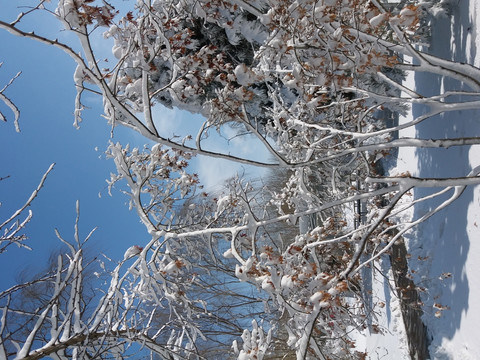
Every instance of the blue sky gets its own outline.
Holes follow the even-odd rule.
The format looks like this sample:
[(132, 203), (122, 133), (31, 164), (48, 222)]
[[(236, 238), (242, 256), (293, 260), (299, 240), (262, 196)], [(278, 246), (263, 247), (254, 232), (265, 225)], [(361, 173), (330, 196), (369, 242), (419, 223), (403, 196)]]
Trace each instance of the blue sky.
[[(86, 235), (93, 227), (99, 226), (91, 245), (96, 250), (118, 258), (122, 256), (125, 248), (133, 244), (145, 242), (146, 232), (134, 214), (125, 207), (125, 198), (118, 196), (111, 197), (107, 194), (105, 180), (113, 169), (113, 164), (103, 158), (101, 149), (105, 149), (110, 134), (108, 125), (99, 119), (100, 107), (94, 107), (85, 113), (85, 120), (80, 131), (72, 127), (75, 90), (73, 80), (75, 65), (71, 59), (56, 49), (0, 31), (0, 60), (4, 63), (0, 70), (0, 83), (2, 87), (18, 70), (23, 73), (8, 90), (7, 95), (14, 101), (21, 112), (20, 122), (21, 132), (16, 134), (10, 115), (8, 123), (0, 123), (1, 177), (11, 176), (0, 183), (1, 202), (0, 215), (3, 219), (20, 206), (29, 196), (50, 164), (56, 162), (55, 168), (47, 180), (46, 185), (32, 205), (34, 216), (26, 230), (33, 252), (12, 248), (0, 260), (3, 288), (14, 280), (13, 276), (27, 264), (35, 271), (54, 249), (60, 245), (54, 234), (54, 228), (58, 228), (65, 238), (72, 238), (75, 215), (75, 201), (79, 199), (81, 214), (80, 222), (82, 235)], [(0, 0), (0, 13), (4, 20), (12, 2)], [(40, 26), (49, 32), (55, 28), (45, 29), (47, 23)], [(115, 134), (122, 139), (121, 130)], [(2, 107), (7, 116), (12, 114)]]
[[(34, 250), (30, 252), (23, 249), (12, 248), (0, 258), (0, 290), (14, 284), (16, 274), (27, 266), (34, 272), (41, 269), (51, 252), (61, 245), (53, 232), (56, 227), (66, 239), (72, 239), (75, 216), (75, 201), (80, 200), (80, 234), (85, 236), (95, 227), (99, 227), (90, 243), (93, 252), (104, 253), (115, 259), (121, 259), (126, 248), (135, 244), (143, 244), (150, 239), (135, 213), (126, 206), (127, 199), (117, 192), (112, 198), (108, 195), (105, 181), (113, 169), (113, 162), (105, 159), (103, 154), (111, 135), (110, 128), (101, 116), (101, 99), (89, 96), (86, 104), (91, 108), (84, 112), (84, 120), (79, 131), (73, 127), (73, 117), (75, 90), (73, 79), (74, 62), (59, 50), (34, 41), (17, 37), (0, 30), (0, 62), (4, 63), (0, 70), (0, 87), (6, 84), (19, 70), (23, 73), (5, 93), (15, 102), (21, 112), (20, 122), (21, 132), (16, 134), (13, 124), (13, 116), (2, 103), (0, 107), (10, 122), (0, 124), (0, 146), (1, 156), (0, 177), (11, 176), (0, 183), (0, 219), (4, 219), (21, 206), (35, 188), (50, 164), (55, 162), (56, 166), (31, 208), (35, 215), (25, 231), (29, 237), (28, 243)], [(212, 190), (216, 184), (237, 172), (253, 172), (238, 165), (199, 157), (193, 165), (193, 171), (198, 172), (208, 191)], [(157, 109), (158, 121), (164, 131), (177, 134), (192, 124), (198, 124), (200, 118), (187, 113), (165, 109)], [(32, 17), (31, 21), (21, 21), (24, 29), (35, 29), (75, 44), (75, 39), (61, 30), (61, 25), (49, 17)], [(128, 130), (117, 128), (111, 140), (143, 146), (144, 139)], [(258, 155), (258, 148), (244, 139), (237, 139), (229, 144), (231, 153), (239, 151), (249, 156)], [(0, 18), (9, 21), (14, 20), (20, 1), (0, 0)], [(110, 56), (110, 46), (102, 45), (101, 51)], [(212, 146), (220, 148), (218, 137), (212, 137)]]

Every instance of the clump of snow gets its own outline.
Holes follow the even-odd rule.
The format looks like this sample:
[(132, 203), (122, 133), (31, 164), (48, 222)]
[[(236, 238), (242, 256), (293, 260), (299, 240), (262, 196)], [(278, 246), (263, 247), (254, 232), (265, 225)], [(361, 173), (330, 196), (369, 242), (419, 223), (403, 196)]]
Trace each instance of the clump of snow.
[(388, 19), (388, 14), (384, 13), (382, 13), (373, 17), (369, 20), (370, 24), (374, 27), (377, 27), (383, 23)]

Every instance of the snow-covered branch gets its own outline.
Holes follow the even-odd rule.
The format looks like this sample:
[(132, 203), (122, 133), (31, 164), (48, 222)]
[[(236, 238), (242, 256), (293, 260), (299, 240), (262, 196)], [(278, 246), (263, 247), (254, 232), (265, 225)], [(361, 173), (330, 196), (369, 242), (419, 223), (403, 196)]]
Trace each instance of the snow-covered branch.
[[(19, 122), (20, 112), (16, 105), (8, 98), (5, 94), (6, 89), (13, 83), (16, 78), (20, 76), (21, 72), (19, 72), (1, 89), (0, 90), (0, 101), (4, 102), (11, 110), (14, 116), (14, 122), (15, 128), (17, 132), (20, 132)], [(5, 121), (7, 121), (7, 117), (0, 111), (0, 120)], [(4, 64), (0, 62), (0, 67)]]
[(52, 171), (55, 164), (51, 164), (42, 177), (37, 187), (23, 205), (18, 209), (8, 218), (1, 223), (0, 228), (1, 233), (0, 238), (0, 254), (6, 251), (9, 246), (14, 244), (20, 247), (24, 247), (30, 250), (29, 245), (25, 244), (26, 236), (22, 233), (24, 230), (26, 225), (31, 219), (33, 215), (32, 210), (29, 211), (27, 216), (22, 220), (19, 219), (21, 216), (32, 203), (37, 196), (42, 187), (43, 187), (49, 173)]

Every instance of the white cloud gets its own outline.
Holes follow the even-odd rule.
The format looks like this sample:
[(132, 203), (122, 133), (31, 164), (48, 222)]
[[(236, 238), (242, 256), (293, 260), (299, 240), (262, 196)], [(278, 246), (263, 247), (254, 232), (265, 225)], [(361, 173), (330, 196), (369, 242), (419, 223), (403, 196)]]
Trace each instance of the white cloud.
[[(198, 156), (191, 162), (190, 171), (198, 174), (201, 182), (204, 185), (207, 192), (212, 191), (219, 190), (226, 180), (238, 174), (259, 178), (265, 171), (265, 169), (246, 165), (231, 161), (204, 156)], [(208, 136), (202, 144), (203, 149), (255, 160), (266, 161), (269, 157), (262, 143), (252, 136), (236, 136), (239, 130), (226, 126), (222, 128), (222, 135), (219, 135), (214, 129), (210, 129)], [(191, 135), (195, 140), (198, 130), (205, 119), (199, 115), (176, 109), (169, 109), (161, 105), (158, 105), (153, 108), (152, 114), (158, 130), (161, 136), (172, 138), (177, 135), (176, 142), (187, 135)], [(194, 147), (194, 140), (186, 144)]]
[[(261, 167), (251, 166), (232, 161), (201, 156), (200, 155), (192, 166), (195, 172), (199, 174), (201, 183), (205, 185), (207, 191), (218, 190), (226, 180), (238, 174), (248, 177), (257, 178), (262, 177), (265, 173), (266, 169)], [(217, 151), (226, 154), (231, 154), (240, 157), (253, 160), (265, 161), (269, 158), (268, 153), (261, 142), (250, 136), (233, 137), (236, 133), (236, 129), (225, 129), (224, 133), (229, 141), (226, 140), (217, 134), (211, 134), (208, 140), (209, 145), (203, 148), (213, 151)]]
[(199, 114), (193, 114), (183, 110), (174, 109), (170, 109), (162, 105), (158, 105), (152, 108), (152, 114), (156, 126), (161, 136), (171, 138), (175, 135), (183, 138), (188, 135), (195, 137), (204, 119)]

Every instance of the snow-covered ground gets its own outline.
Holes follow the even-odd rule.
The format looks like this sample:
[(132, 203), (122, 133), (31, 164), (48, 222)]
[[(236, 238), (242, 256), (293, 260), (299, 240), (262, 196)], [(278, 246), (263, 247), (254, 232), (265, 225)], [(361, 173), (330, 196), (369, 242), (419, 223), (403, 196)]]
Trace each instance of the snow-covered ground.
[[(480, 186), (467, 188), (457, 201), (421, 225), (410, 235), (408, 244), (411, 255), (410, 266), (414, 271), (415, 282), (427, 290), (422, 299), (424, 303), (424, 321), (431, 336), (430, 354), (432, 359), (480, 359), (480, 343), (477, 329), (480, 322), (480, 257), (480, 235), (478, 226), (480, 222)], [(453, 17), (449, 18), (442, 17), (433, 22), (434, 30), (430, 47), (430, 51), (440, 56), (478, 65), (480, 61), (477, 51), (480, 47), (480, 2), (476, 0), (460, 0), (454, 8)], [(464, 176), (480, 163), (480, 146), (443, 149), (418, 150), (414, 153), (419, 176), (441, 177)], [(423, 138), (461, 137), (466, 136), (480, 136), (480, 109), (475, 111), (453, 112), (436, 117), (417, 127), (417, 136)], [(440, 77), (427, 74), (416, 74), (415, 79), (416, 88), (425, 93), (436, 93), (445, 89), (459, 89), (462, 85)], [(423, 204), (415, 208), (415, 217), (424, 213), (428, 210), (427, 204)], [(425, 110), (420, 107), (413, 107), (413, 116), (418, 115)], [(418, 190), (414, 196), (424, 195), (427, 190)]]
[[(409, 266), (415, 283), (426, 290), (422, 295), (424, 320), (431, 342), (429, 348), (431, 359), (480, 359), (480, 343), (477, 329), (480, 323), (480, 186), (467, 188), (457, 201), (410, 232), (406, 238), (409, 255)], [(432, 37), (429, 51), (439, 56), (480, 66), (480, 19), (480, 0), (460, 0), (452, 6), (452, 17), (440, 16), (434, 20)], [(480, 146), (443, 149), (416, 150), (403, 148), (399, 151), (396, 172), (408, 171), (414, 175), (425, 177), (441, 177), (464, 176), (480, 163)], [(385, 327), (387, 336), (382, 338), (374, 335), (364, 340), (371, 359), (409, 359), (404, 328), (398, 317), (399, 309), (398, 301), (387, 291), (381, 293), (381, 286), (374, 287), (380, 298), (385, 297), (386, 310), (378, 321)], [(400, 136), (416, 136), (420, 138), (432, 138), (480, 136), (480, 109), (475, 111), (457, 111), (432, 118), (416, 127), (400, 134)], [(461, 89), (463, 85), (441, 77), (422, 73), (408, 76), (407, 83), (414, 83), (417, 90), (424, 94), (437, 94), (447, 89)], [(412, 216), (417, 217), (423, 215), (445, 197), (433, 203), (422, 203), (414, 208)], [(425, 113), (425, 108), (414, 106), (407, 118)], [(414, 197), (419, 198), (433, 190), (415, 190)]]
[[(406, 236), (411, 275), (417, 286), (426, 289), (421, 293), (423, 304), (423, 321), (427, 327), (430, 343), (429, 350), (431, 359), (448, 360), (480, 359), (480, 345), (478, 329), (480, 318), (480, 186), (467, 188), (459, 199), (417, 227)], [(433, 21), (433, 30), (429, 51), (442, 57), (480, 66), (480, 0), (460, 0), (452, 4), (452, 17), (440, 16)], [(385, 303), (384, 311), (377, 312), (375, 316), (384, 333), (379, 335), (372, 331), (364, 337), (359, 337), (356, 342), (359, 349), (363, 347), (367, 350), (369, 359), (409, 359), (405, 328), (401, 316), (399, 301), (388, 288), (388, 283), (378, 271), (372, 270), (372, 302), (377, 301)], [(480, 165), (480, 146), (443, 149), (423, 149), (401, 148), (398, 153), (397, 167), (392, 171), (400, 173), (408, 171), (413, 175), (424, 177), (440, 177), (465, 176), (476, 166)], [(473, 136), (480, 136), (480, 109), (473, 111), (456, 111), (432, 118), (413, 129), (409, 129), (399, 133), (401, 137), (437, 138)], [(437, 94), (447, 89), (462, 89), (463, 85), (441, 77), (423, 73), (409, 75), (406, 80), (407, 85), (412, 83), (421, 94)], [(432, 203), (419, 203), (410, 215), (418, 218), (447, 197), (443, 197)], [(415, 105), (406, 117), (400, 118), (400, 122), (422, 114), (426, 109)], [(436, 189), (415, 190), (414, 197), (419, 198)], [(388, 264), (380, 265), (386, 269)]]

